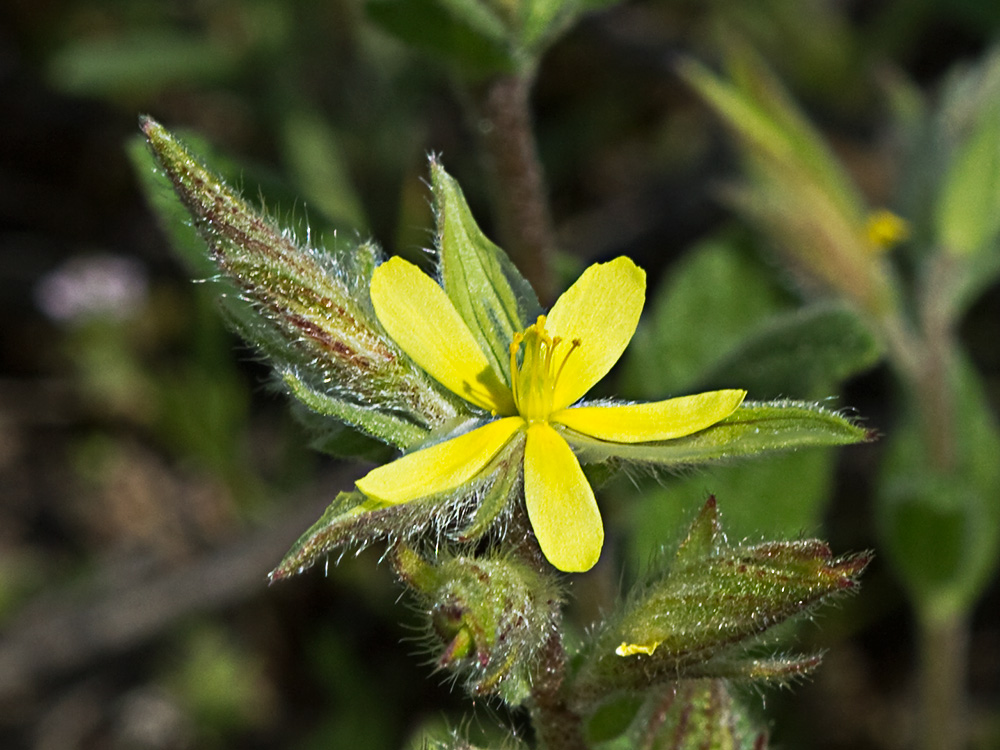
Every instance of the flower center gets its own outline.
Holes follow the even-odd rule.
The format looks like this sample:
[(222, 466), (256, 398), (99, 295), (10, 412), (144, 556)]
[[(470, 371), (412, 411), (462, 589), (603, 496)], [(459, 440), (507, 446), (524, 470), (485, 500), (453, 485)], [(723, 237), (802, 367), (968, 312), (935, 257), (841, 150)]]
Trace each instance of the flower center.
[[(559, 337), (551, 337), (545, 329), (546, 316), (542, 315), (522, 333), (515, 334), (509, 348), (513, 398), (519, 415), (528, 422), (546, 421), (553, 410), (553, 396), (555, 385), (569, 357), (582, 344), (578, 338), (568, 343)], [(523, 352), (520, 365), (516, 362), (523, 343)]]

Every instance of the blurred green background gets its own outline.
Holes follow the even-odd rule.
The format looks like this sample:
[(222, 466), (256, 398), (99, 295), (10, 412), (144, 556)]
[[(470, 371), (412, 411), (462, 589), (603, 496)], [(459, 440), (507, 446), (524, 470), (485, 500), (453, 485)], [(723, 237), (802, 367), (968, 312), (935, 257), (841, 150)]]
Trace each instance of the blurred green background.
[[(126, 152), (141, 112), (182, 133), (283, 222), (317, 231), (329, 245), (371, 235), (389, 252), (417, 253), (431, 243), (425, 154), (436, 151), (460, 182), (487, 232), (490, 213), (476, 130), (450, 68), (433, 55), (410, 50), (385, 30), (385, 0), (187, 0), (183, 3), (15, 1), (0, 6), (0, 620), (0, 748), (395, 748), (418, 742), (425, 729), (449, 726), (488, 739), (526, 722), (484, 701), (474, 706), (437, 673), (377, 549), (268, 589), (265, 575), (332, 497), (365, 469), (310, 452), (308, 436), (269, 387), (266, 367), (223, 328), (209, 285), (193, 283), (146, 203)], [(890, 203), (915, 176), (900, 173), (884, 83), (903, 79), (931, 96), (957, 67), (980, 61), (1000, 35), (1000, 5), (994, 0), (650, 0), (622, 4), (585, 17), (544, 56), (532, 96), (537, 132), (566, 274), (592, 261), (628, 253), (651, 274), (647, 314), (618, 382), (621, 395), (652, 399), (683, 389), (757, 321), (793, 308), (798, 289), (768, 254), (767, 244), (724, 206), (723, 187), (739, 173), (739, 160), (717, 121), (674, 71), (682, 54), (716, 66), (729, 33), (748, 40), (789, 86), (874, 206)], [(751, 478), (733, 466), (658, 489), (630, 508), (630, 489), (615, 485), (601, 506), (619, 538), (598, 570), (571, 583), (575, 620), (583, 627), (612, 602), (620, 577), (677, 535), (710, 491), (740, 536), (825, 536), (837, 553), (878, 547), (872, 500), (883, 444), (779, 459)], [(800, 641), (828, 651), (825, 664), (810, 683), (764, 696), (775, 743), (788, 748), (902, 748), (912, 742), (914, 625), (905, 592), (881, 557), (865, 577), (862, 594), (801, 629)], [(994, 581), (971, 613), (968, 684), (971, 733), (976, 747), (1000, 747), (1000, 593)], [(995, 287), (976, 300), (959, 330), (995, 414), (1000, 401), (1000, 293)], [(880, 366), (848, 380), (834, 406), (852, 408), (882, 434), (894, 431), (891, 376)], [(769, 514), (748, 513), (725, 496), (790, 479), (803, 493), (775, 496)], [(837, 396), (839, 375), (816, 392), (750, 395), (821, 398)], [(729, 342), (696, 334), (714, 313), (713, 331), (726, 331)]]

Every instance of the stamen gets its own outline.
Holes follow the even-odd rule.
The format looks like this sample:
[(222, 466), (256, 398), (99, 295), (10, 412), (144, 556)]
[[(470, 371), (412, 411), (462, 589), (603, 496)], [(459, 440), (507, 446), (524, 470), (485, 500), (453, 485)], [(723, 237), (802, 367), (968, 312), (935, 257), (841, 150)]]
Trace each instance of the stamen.
[[(579, 339), (572, 340), (569, 347), (564, 347), (557, 359), (556, 351), (566, 340), (559, 336), (551, 336), (545, 329), (546, 317), (542, 315), (523, 332), (515, 334), (509, 347), (512, 396), (520, 415), (530, 421), (547, 419), (552, 409), (552, 401), (555, 385), (562, 373), (568, 359), (581, 344)], [(518, 367), (518, 354), (521, 354), (521, 363)]]
[(574, 338), (571, 342), (570, 349), (566, 353), (561, 362), (558, 369), (553, 377), (553, 384), (558, 380), (571, 354), (582, 345), (582, 341), (578, 338)]

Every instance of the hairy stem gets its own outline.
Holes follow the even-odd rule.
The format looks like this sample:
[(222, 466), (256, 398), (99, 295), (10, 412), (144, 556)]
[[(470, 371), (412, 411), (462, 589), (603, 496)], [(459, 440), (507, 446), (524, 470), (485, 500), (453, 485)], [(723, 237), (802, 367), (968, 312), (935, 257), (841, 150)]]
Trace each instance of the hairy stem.
[(566, 673), (566, 656), (562, 642), (561, 631), (557, 626), (551, 633), (541, 651), (533, 674), (530, 705), (532, 721), (541, 746), (547, 750), (585, 750), (581, 719), (569, 706), (564, 685)]
[[(571, 699), (566, 682), (567, 672), (567, 659), (562, 639), (562, 615), (559, 602), (553, 602), (552, 628), (533, 665), (531, 679), (532, 686), (528, 704), (533, 725), (541, 747), (547, 750), (586, 750), (581, 717), (570, 707)], [(528, 564), (543, 571), (550, 567), (536, 542), (524, 506), (518, 506), (512, 515), (507, 530), (508, 538), (521, 540), (514, 549), (515, 553)]]
[(529, 107), (531, 76), (524, 72), (495, 77), (473, 92), (473, 108), (477, 129), (480, 134), (492, 183), (494, 210), (501, 242), (510, 257), (532, 285), (543, 305), (551, 304), (554, 294), (552, 259), (555, 246), (553, 225), (546, 193), (543, 172), (538, 156)]

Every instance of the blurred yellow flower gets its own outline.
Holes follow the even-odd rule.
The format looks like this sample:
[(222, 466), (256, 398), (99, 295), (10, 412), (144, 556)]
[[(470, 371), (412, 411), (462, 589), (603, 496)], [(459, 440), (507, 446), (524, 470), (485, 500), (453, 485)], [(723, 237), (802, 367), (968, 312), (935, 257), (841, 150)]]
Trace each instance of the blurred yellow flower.
[(701, 431), (731, 414), (745, 398), (744, 390), (722, 390), (651, 403), (612, 405), (573, 405), (616, 364), (633, 335), (644, 303), (645, 273), (626, 257), (591, 266), (557, 301), (547, 316), (541, 316), (509, 343), (510, 369), (506, 374), (494, 371), (471, 331), (441, 287), (414, 265), (395, 257), (376, 269), (370, 285), (371, 298), (378, 320), (403, 351), (436, 380), (467, 401), (491, 413), (496, 419), (465, 434), (414, 452), (374, 470), (357, 482), (358, 489), (374, 501), (391, 505), (453, 490), (475, 478), (518, 433), (525, 433), (523, 466), (525, 506), (540, 548), (551, 564), (566, 572), (588, 571), (598, 560), (603, 544), (603, 525), (593, 492), (571, 447), (577, 434), (608, 442), (635, 443), (668, 440)]

